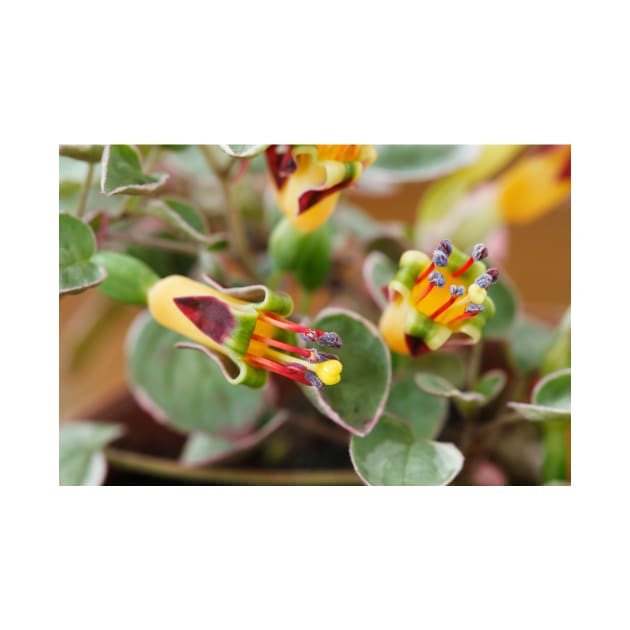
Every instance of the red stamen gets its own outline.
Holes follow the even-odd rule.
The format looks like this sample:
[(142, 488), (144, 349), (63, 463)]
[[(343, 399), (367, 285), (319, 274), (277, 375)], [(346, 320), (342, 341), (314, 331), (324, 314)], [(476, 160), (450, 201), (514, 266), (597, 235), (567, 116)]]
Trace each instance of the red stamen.
[(323, 331), (313, 331), (315, 330), (290, 321), (282, 318), (270, 312), (263, 312), (259, 314), (261, 318), (276, 327), (287, 330), (299, 333), (316, 332), (320, 337)]
[(417, 304), (425, 298), (431, 291), (436, 285), (432, 284), (431, 282), (428, 286), (416, 301), (416, 305)]
[(427, 269), (416, 279), (415, 284), (416, 285), (422, 282), (435, 268), (435, 263), (431, 262), (431, 263)]
[(462, 274), (470, 268), (475, 261), (475, 259), (471, 256), (466, 263), (464, 263), (461, 267), (451, 273), (453, 277), (457, 277)]
[(271, 372), (273, 372), (290, 379), (301, 383), (305, 385), (311, 385), (305, 377), (307, 369), (303, 366), (295, 364), (284, 365), (270, 359), (249, 354), (247, 354), (244, 359), (250, 364), (256, 367), (260, 367)]
[(446, 302), (432, 313), (429, 317), (432, 319), (434, 319), (449, 308), (456, 300), (458, 296), (451, 296)]
[(482, 311), (477, 311), (473, 312), (466, 312), (453, 319), (449, 321), (446, 325), (449, 326), (459, 321), (473, 317), (477, 315), (477, 314)]
[(277, 348), (300, 355), (308, 359), (312, 358), (313, 353), (309, 350), (297, 347), (281, 341), (264, 337), (254, 333), (251, 335), (251, 339), (258, 341), (268, 346)]

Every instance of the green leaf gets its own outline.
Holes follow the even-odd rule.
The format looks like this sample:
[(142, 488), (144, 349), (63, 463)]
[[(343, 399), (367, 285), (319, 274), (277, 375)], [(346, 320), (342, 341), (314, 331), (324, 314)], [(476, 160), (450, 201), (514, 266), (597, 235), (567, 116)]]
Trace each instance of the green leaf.
[(496, 398), (503, 389), (508, 379), (502, 370), (491, 370), (482, 376), (474, 386), (472, 391), (468, 392), (462, 392), (446, 379), (436, 374), (422, 372), (417, 374), (415, 378), (415, 382), (422, 390), (431, 395), (446, 398), (450, 398), (463, 404), (473, 403), (477, 406), (487, 404)]
[(352, 436), (350, 450), (351, 459), (357, 473), (367, 485), (405, 485), (422, 486), (445, 485), (451, 482), (462, 468), (464, 460), (463, 455), (454, 445), (416, 438), (408, 427), (396, 418), (384, 415), (370, 434), (364, 437)]
[(392, 385), (386, 408), (388, 413), (397, 417), (407, 425), (416, 439), (433, 439), (439, 434), (447, 417), (448, 407), (447, 401), (443, 398), (428, 394), (418, 387), (413, 376), (409, 374), (406, 378)]
[(531, 422), (556, 422), (569, 423), (571, 416), (571, 370), (570, 368), (551, 373), (540, 380), (532, 392), (532, 404), (511, 402), (507, 404)]
[(441, 352), (431, 352), (415, 359), (411, 359), (415, 371), (429, 372), (441, 376), (446, 379), (456, 387), (463, 387), (466, 376), (466, 365), (461, 355), (453, 353)]
[(140, 405), (158, 420), (182, 431), (204, 432), (224, 438), (232, 439), (243, 436), (252, 430), (265, 404), (265, 390), (238, 387), (229, 383), (216, 363), (203, 353), (175, 347), (175, 343), (188, 341), (183, 337), (155, 323), (148, 314), (144, 312), (134, 322), (127, 337), (127, 372), (132, 390)]
[(191, 227), (198, 232), (204, 234), (208, 231), (205, 219), (201, 213), (196, 209), (188, 204), (179, 200), (171, 198), (164, 199), (164, 203), (185, 222)]
[(473, 145), (376, 145), (378, 156), (377, 160), (368, 168), (362, 176), (361, 182), (375, 183), (392, 183), (428, 180), (445, 175), (473, 162), (479, 155), (480, 147)]
[(509, 353), (517, 369), (524, 374), (530, 374), (539, 370), (545, 353), (549, 347), (552, 339), (552, 333), (548, 326), (529, 318), (523, 318), (516, 322), (508, 334), (509, 346)]
[(542, 361), (541, 368), (541, 374), (545, 375), (558, 370), (570, 367), (571, 363), (571, 309), (569, 308), (564, 315), (556, 331), (548, 349)]
[(311, 232), (304, 233), (295, 228), (291, 222), (285, 218), (277, 224), (272, 233), (269, 244), (269, 252), (272, 259), (277, 268), (282, 270), (291, 271), (302, 286), (309, 291), (313, 290), (325, 282), (331, 266), (331, 239), (330, 226), (326, 224)]
[(59, 214), (59, 294), (78, 293), (90, 287), (98, 285), (105, 279), (106, 271), (91, 260), (96, 247), (95, 238), (91, 228), (78, 219), (66, 214)]
[(329, 308), (322, 311), (311, 325), (321, 330), (337, 332), (343, 341), (343, 348), (333, 351), (338, 354), (343, 366), (340, 383), (318, 390), (312, 387), (301, 386), (304, 393), (321, 412), (353, 434), (364, 435), (370, 431), (383, 412), (388, 396), (391, 383), (391, 363), (390, 354), (375, 326), (356, 313), (341, 308)]
[(192, 466), (210, 465), (223, 460), (233, 455), (253, 448), (281, 426), (288, 418), (288, 413), (283, 410), (271, 416), (252, 432), (244, 436), (232, 438), (228, 437), (222, 437), (205, 433), (192, 433), (185, 444), (180, 459), (184, 464)]
[(513, 324), (517, 312), (518, 304), (517, 299), (514, 291), (506, 280), (500, 280), (488, 289), (488, 294), (495, 304), (496, 311), (494, 316), (490, 318), (483, 331), (483, 337), (487, 339), (501, 337), (505, 336)]
[(120, 425), (110, 423), (86, 421), (62, 422), (59, 432), (59, 483), (64, 486), (77, 485), (100, 485), (104, 480), (106, 473), (106, 464), (104, 456), (101, 451), (107, 444), (117, 439), (124, 433)]
[(372, 251), (365, 258), (362, 270), (365, 285), (371, 297), (381, 309), (386, 309), (388, 302), (382, 289), (385, 288), (396, 273), (398, 266), (380, 251)]
[(107, 145), (103, 153), (101, 177), (101, 192), (109, 196), (120, 194), (137, 195), (150, 195), (159, 190), (167, 182), (168, 174), (147, 174), (143, 172), (140, 153), (136, 147), (131, 145)]
[(266, 144), (261, 144), (257, 145), (235, 144), (230, 145), (226, 144), (220, 145), (220, 147), (223, 151), (232, 157), (241, 158), (252, 158), (264, 152), (270, 145)]
[(100, 285), (99, 289), (115, 300), (125, 303), (139, 305), (146, 305), (150, 288), (161, 278), (145, 263), (129, 255), (111, 251), (102, 250), (95, 254), (91, 259), (107, 270), (107, 279)]

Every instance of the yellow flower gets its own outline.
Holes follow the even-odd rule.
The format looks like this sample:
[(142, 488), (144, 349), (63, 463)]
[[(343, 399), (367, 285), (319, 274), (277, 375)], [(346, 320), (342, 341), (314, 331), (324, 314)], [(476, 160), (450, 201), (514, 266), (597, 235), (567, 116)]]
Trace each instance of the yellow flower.
[(417, 250), (406, 251), (401, 257), (398, 271), (386, 288), (388, 303), (379, 323), (380, 331), (390, 349), (398, 353), (416, 356), (430, 350), (436, 350), (446, 343), (453, 334), (468, 338), (469, 343), (477, 342), (488, 319), (494, 315), (495, 309), (494, 304), (487, 294), (487, 288), (496, 282), (499, 270), (489, 269), (480, 261), (487, 256), (487, 248), (482, 244), (475, 245), (472, 255), (468, 256), (452, 246), (451, 241), (443, 240), (430, 257)]
[(571, 185), (571, 145), (561, 145), (542, 148), (532, 155), (523, 157), (497, 180), (499, 190), (498, 205), (505, 220), (511, 223), (524, 223), (533, 221), (556, 207), (570, 195)]
[(261, 285), (232, 289), (224, 289), (212, 281), (207, 285), (179, 275), (173, 275), (162, 279), (149, 290), (148, 305), (150, 313), (159, 324), (180, 334), (194, 342), (177, 345), (197, 349), (210, 354), (220, 364), (227, 379), (232, 383), (260, 387), (266, 382), (268, 372), (274, 372), (308, 386), (320, 387), (339, 383), (342, 366), (336, 356), (313, 348), (301, 348), (290, 342), (295, 332), (307, 341), (334, 348), (342, 347), (338, 334), (301, 326), (286, 319), (293, 309), (291, 298), (284, 294), (274, 292)]
[(356, 182), (367, 167), (375, 161), (377, 155), (373, 145), (271, 145), (266, 151), (266, 156), (271, 175), (277, 191), (277, 199), (279, 207), (298, 229), (304, 232), (311, 232), (323, 224), (334, 210), (340, 191)]

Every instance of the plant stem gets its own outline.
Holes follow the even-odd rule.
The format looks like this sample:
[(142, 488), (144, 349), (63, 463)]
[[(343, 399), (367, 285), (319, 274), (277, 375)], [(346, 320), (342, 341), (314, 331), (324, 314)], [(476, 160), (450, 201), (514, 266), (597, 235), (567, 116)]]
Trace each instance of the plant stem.
[(483, 350), (483, 342), (479, 341), (471, 347), (467, 375), (467, 389), (470, 391), (474, 386), (478, 380)]
[(568, 461), (566, 430), (566, 426), (549, 423), (543, 427), (544, 458), (542, 475), (544, 483), (551, 481), (567, 481)]
[(221, 186), (225, 201), (225, 212), (227, 225), (230, 236), (230, 244), (233, 252), (254, 279), (259, 280), (259, 277), (251, 256), (245, 232), (240, 209), (233, 201), (229, 185), (229, 172), (233, 162), (231, 162), (224, 168), (220, 167), (212, 151), (208, 145), (199, 145), (199, 148), (209, 166), (217, 177)]
[(80, 198), (78, 204), (76, 217), (80, 219), (84, 215), (86, 208), (87, 200), (92, 182), (94, 171), (94, 164), (89, 161), (86, 176), (81, 189)]
[(272, 470), (242, 469), (222, 467), (212, 468), (192, 468), (184, 466), (173, 460), (111, 448), (105, 448), (105, 455), (109, 464), (114, 467), (155, 476), (188, 481), (195, 483), (227, 483), (247, 485), (361, 485), (361, 481), (353, 470)]

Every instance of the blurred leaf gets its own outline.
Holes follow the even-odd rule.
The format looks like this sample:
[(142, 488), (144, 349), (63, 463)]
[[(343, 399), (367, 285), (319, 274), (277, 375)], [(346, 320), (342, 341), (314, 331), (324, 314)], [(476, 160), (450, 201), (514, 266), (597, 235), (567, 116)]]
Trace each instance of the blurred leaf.
[(331, 266), (331, 240), (330, 227), (327, 223), (310, 233), (303, 233), (296, 229), (288, 219), (283, 219), (273, 230), (269, 243), (269, 252), (272, 259), (277, 268), (292, 272), (300, 284), (307, 290), (313, 290), (325, 282)]
[(466, 376), (466, 366), (464, 360), (459, 354), (442, 352), (431, 352), (419, 357), (411, 360), (414, 371), (430, 372), (439, 375), (446, 379), (456, 387), (463, 387)]
[(169, 208), (191, 227), (198, 232), (204, 234), (208, 232), (208, 231), (205, 219), (201, 213), (191, 205), (176, 199), (171, 198), (167, 198), (163, 201)]
[(129, 332), (126, 344), (127, 352), (127, 371), (131, 389), (139, 404), (157, 420), (182, 431), (204, 432), (223, 438), (234, 439), (250, 432), (265, 405), (264, 390), (236, 386), (228, 383), (217, 364), (202, 353), (174, 347), (177, 342), (188, 341), (183, 337), (156, 324), (148, 314), (144, 313), (136, 319)]
[(414, 380), (414, 376), (410, 374), (404, 379), (392, 385), (386, 408), (386, 412), (397, 417), (407, 425), (416, 439), (433, 439), (439, 434), (446, 419), (448, 410), (448, 402), (442, 398), (430, 395), (419, 388)]
[(540, 380), (532, 392), (532, 404), (511, 402), (507, 405), (515, 410), (528, 420), (536, 422), (558, 422), (567, 423), (571, 420), (571, 370), (570, 368), (551, 373)]
[(146, 195), (153, 194), (165, 184), (168, 178), (168, 174), (147, 174), (143, 172), (140, 154), (137, 148), (131, 145), (107, 145), (103, 153), (101, 180), (101, 192), (109, 196), (120, 194), (137, 195)]
[(120, 425), (110, 423), (86, 421), (62, 422), (59, 431), (59, 483), (64, 486), (81, 485), (99, 485), (104, 481), (106, 474), (106, 464), (104, 456), (101, 451), (106, 445), (120, 437), (124, 432)]
[(408, 427), (399, 420), (388, 415), (384, 415), (370, 434), (364, 437), (353, 436), (351, 440), (350, 454), (355, 469), (364, 482), (371, 485), (445, 485), (452, 481), (462, 468), (464, 460), (463, 455), (454, 445), (416, 438)]
[(372, 251), (365, 258), (362, 270), (364, 282), (369, 294), (376, 303), (381, 309), (385, 309), (388, 305), (388, 301), (383, 291), (394, 276), (397, 270), (397, 265), (381, 252), (377, 251)]
[(368, 321), (356, 313), (338, 308), (323, 309), (311, 326), (322, 330), (337, 332), (343, 341), (343, 348), (334, 350), (343, 365), (340, 384), (326, 387), (320, 391), (312, 387), (301, 386), (302, 391), (321, 412), (355, 435), (364, 435), (370, 431), (384, 410), (391, 383), (391, 365), (390, 354), (377, 329)]
[(488, 294), (495, 304), (496, 310), (495, 315), (490, 318), (483, 331), (483, 338), (487, 339), (501, 337), (505, 336), (513, 324), (517, 312), (518, 304), (516, 296), (514, 291), (508, 282), (504, 279), (499, 281), (488, 289)]
[[(128, 254), (144, 262), (161, 277), (174, 274), (188, 275), (196, 260), (197, 257), (187, 254), (144, 245), (132, 244), (125, 247)], [(158, 232), (153, 236), (168, 240), (176, 240), (169, 232)]]
[(59, 155), (66, 157), (87, 162), (95, 163), (100, 162), (103, 152), (103, 145), (59, 145)]
[(447, 380), (439, 375), (423, 372), (417, 374), (415, 378), (415, 382), (422, 390), (431, 395), (446, 398), (451, 398), (462, 403), (473, 403), (476, 405), (483, 405), (487, 404), (497, 397), (506, 385), (507, 378), (504, 372), (500, 370), (491, 370), (480, 377), (471, 392), (463, 392), (456, 388)]
[(125, 303), (137, 305), (146, 305), (149, 290), (160, 278), (152, 269), (143, 262), (129, 255), (111, 251), (100, 251), (91, 258), (107, 270), (107, 278), (98, 288), (113, 299)]
[(288, 414), (283, 410), (274, 415), (270, 415), (263, 423), (250, 433), (244, 436), (235, 438), (221, 437), (204, 433), (192, 433), (184, 446), (180, 459), (182, 463), (192, 466), (209, 465), (225, 459), (233, 454), (253, 448), (277, 429), (288, 419)]
[(509, 353), (516, 367), (521, 373), (528, 374), (536, 372), (542, 363), (543, 357), (551, 342), (552, 334), (549, 327), (532, 319), (524, 317), (517, 321), (508, 333), (509, 347)]
[(78, 293), (90, 287), (98, 285), (105, 279), (106, 273), (104, 269), (90, 260), (96, 248), (95, 238), (91, 229), (80, 220), (66, 214), (59, 214), (59, 294)]
[(480, 148), (474, 145), (376, 145), (378, 156), (377, 161), (367, 169), (360, 180), (360, 184), (394, 183), (429, 180), (447, 174), (474, 161), (479, 156)]
[(350, 234), (364, 241), (378, 238), (382, 236), (386, 236), (399, 239), (404, 238), (404, 224), (397, 222), (388, 223), (374, 219), (371, 215), (361, 208), (346, 201), (341, 201), (329, 221), (332, 223), (335, 232), (341, 235)]
[(541, 368), (541, 374), (545, 375), (558, 370), (570, 367), (571, 363), (571, 309), (569, 308), (564, 315), (556, 331), (548, 349), (542, 361)]
[(230, 144), (232, 145), (223, 144), (219, 145), (223, 151), (232, 157), (241, 158), (252, 158), (264, 152), (270, 144), (260, 144), (259, 145), (253, 144), (249, 145), (243, 144)]

